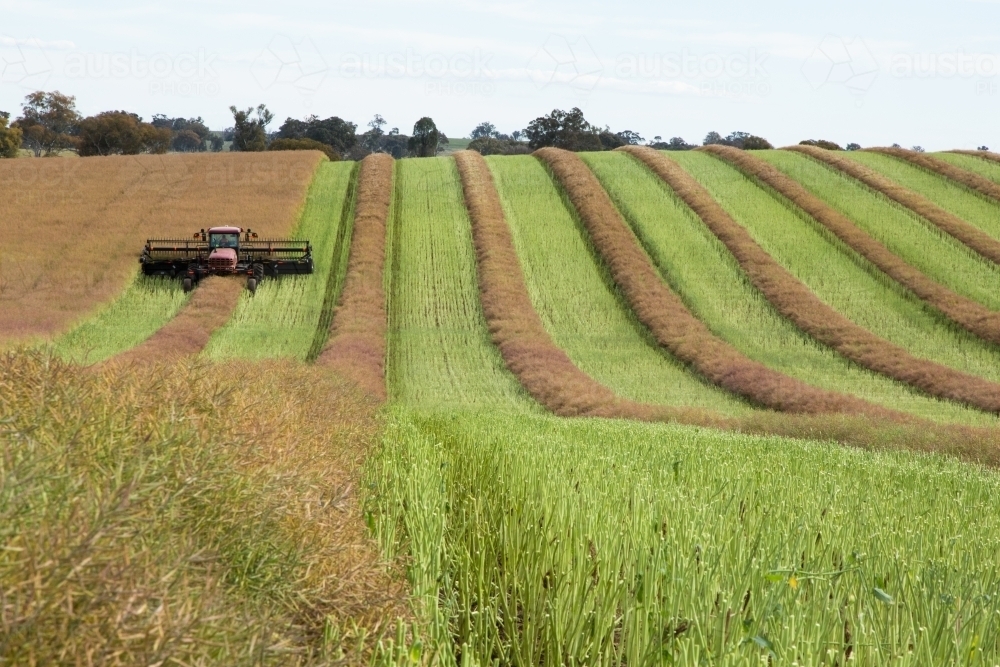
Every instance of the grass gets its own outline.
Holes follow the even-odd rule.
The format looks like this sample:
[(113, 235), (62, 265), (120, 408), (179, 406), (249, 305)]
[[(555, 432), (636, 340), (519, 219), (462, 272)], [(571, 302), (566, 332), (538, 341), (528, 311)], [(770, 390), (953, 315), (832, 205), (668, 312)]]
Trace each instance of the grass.
[(1000, 541), (997, 475), (940, 457), (867, 452), (814, 442), (752, 437), (674, 426), (491, 413), (475, 415), (418, 414), (397, 410), (391, 416), (379, 455), (370, 465), (371, 506), (383, 545), (409, 554), (411, 585), (425, 612), (432, 664), (621, 665), (625, 664), (738, 665), (763, 663), (813, 665), (932, 665), (993, 664), (1000, 658), (1000, 580), (995, 557)]
[(749, 409), (745, 403), (702, 381), (658, 348), (649, 333), (640, 325), (613, 286), (611, 277), (590, 246), (572, 209), (542, 164), (532, 156), (487, 157), (510, 227), (532, 301), (551, 337), (580, 369), (625, 399), (664, 405), (708, 408), (729, 414), (741, 414)]
[[(329, 328), (334, 302), (343, 282), (353, 214), (353, 179), (357, 165), (352, 162), (327, 162), (320, 165), (309, 189), (300, 221), (292, 237), (310, 240), (313, 248), (314, 273), (307, 276), (286, 276), (264, 280), (254, 295), (245, 292), (228, 323), (214, 334), (203, 353), (211, 359), (241, 358), (254, 359), (289, 357), (300, 360), (315, 358)], [(321, 340), (316, 344), (318, 333)]]
[(387, 260), (391, 269), (389, 316), (390, 329), (387, 373), (391, 399), (410, 405), (443, 408), (501, 406), (509, 408), (537, 409), (531, 400), (504, 364), (497, 349), (491, 343), (479, 298), (470, 223), (457, 170), (452, 158), (402, 160), (396, 163), (396, 196), (390, 230), (390, 246)]
[(663, 185), (662, 181), (631, 156), (620, 153), (586, 153), (580, 155), (598, 177), (619, 211), (631, 227), (671, 288), (681, 296), (688, 308), (714, 332), (749, 357), (779, 371), (819, 387), (852, 394), (885, 406), (933, 419), (974, 424), (993, 424), (996, 420), (975, 410), (924, 396), (915, 390), (861, 368), (804, 334), (780, 315), (749, 282), (732, 255), (691, 210)]
[(400, 587), (386, 574), (351, 495), (359, 462), (377, 434), (373, 411), (324, 372), (286, 362), (152, 365), (86, 372), (36, 351), (0, 356), (0, 585), (4, 608), (0, 620), (0, 663), (7, 664), (155, 664), (297, 665), (326, 664), (372, 649), (376, 633), (401, 612)]
[(0, 202), (0, 262), (0, 341), (29, 341), (57, 335), (119, 295), (133, 279), (137, 258), (147, 238), (187, 238), (198, 229), (224, 223), (253, 228), (263, 236), (285, 236), (297, 221), (307, 189), (322, 155), (316, 152), (295, 152), (116, 156), (63, 160), (3, 160), (0, 164), (0, 182), (10, 185), (10, 194)]
[(921, 357), (994, 381), (1000, 378), (1000, 350), (951, 325), (847, 248), (818, 229), (731, 167), (704, 153), (668, 154), (703, 184), (736, 221), (743, 225), (761, 246), (825, 302), (857, 324)]
[(905, 187), (919, 193), (938, 206), (1000, 240), (1000, 206), (983, 196), (971, 192), (966, 188), (939, 175), (925, 171), (902, 160), (881, 154), (861, 151), (853, 151), (845, 155)]
[(179, 281), (138, 274), (125, 290), (108, 306), (55, 340), (53, 346), (54, 353), (66, 360), (85, 365), (100, 362), (140, 344), (169, 322), (188, 301), (188, 295), (183, 292)]
[(756, 155), (772, 164), (849, 218), (894, 253), (935, 281), (994, 310), (1000, 310), (1000, 267), (977, 254), (957, 240), (903, 207), (868, 189), (856, 181), (801, 154), (787, 151), (760, 151)]
[(970, 155), (946, 152), (932, 153), (933, 157), (940, 159), (962, 169), (975, 173), (996, 183), (1000, 184), (1000, 164), (981, 158)]

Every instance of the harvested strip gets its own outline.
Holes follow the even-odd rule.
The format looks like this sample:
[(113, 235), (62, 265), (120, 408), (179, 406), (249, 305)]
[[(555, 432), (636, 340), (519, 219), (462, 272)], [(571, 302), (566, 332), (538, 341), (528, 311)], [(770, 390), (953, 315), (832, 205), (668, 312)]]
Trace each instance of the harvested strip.
[(243, 281), (236, 278), (211, 276), (200, 282), (186, 306), (167, 324), (140, 345), (111, 359), (115, 362), (138, 363), (150, 363), (199, 353), (208, 342), (213, 332), (225, 324), (235, 308), (244, 286)]
[(782, 411), (813, 414), (843, 412), (873, 416), (902, 418), (899, 414), (848, 395), (817, 388), (773, 370), (748, 358), (714, 334), (688, 310), (679, 297), (669, 289), (596, 178), (576, 154), (559, 149), (545, 148), (534, 153), (549, 165), (565, 189), (589, 233), (595, 247), (608, 266), (612, 275), (639, 318), (651, 331), (658, 342), (675, 356), (712, 382), (757, 404)]
[(975, 301), (959, 294), (936, 282), (898, 257), (881, 243), (856, 226), (850, 219), (824, 202), (772, 165), (743, 150), (719, 145), (711, 145), (701, 149), (732, 164), (746, 174), (766, 184), (810, 215), (847, 245), (892, 278), (967, 330), (985, 340), (1000, 344), (1000, 313), (992, 311)]
[(623, 399), (576, 367), (565, 352), (553, 343), (531, 301), (508, 225), (489, 168), (480, 154), (473, 151), (459, 151), (455, 156), (471, 221), (478, 268), (478, 280), (483, 310), (492, 337), (507, 365), (536, 400), (556, 415), (619, 417), (648, 420), (682, 417), (701, 423), (712, 422), (707, 413), (647, 405)]
[(900, 148), (873, 148), (868, 151), (884, 154), (907, 161), (920, 168), (939, 174), (994, 200), (1000, 202), (1000, 185), (975, 173), (960, 168), (932, 156), (914, 151)]
[(642, 147), (626, 147), (625, 150), (646, 164), (694, 210), (710, 229), (730, 250), (751, 281), (780, 312), (807, 333), (864, 367), (915, 387), (933, 396), (958, 401), (989, 412), (1000, 413), (1000, 385), (912, 355), (901, 347), (879, 337), (850, 321), (821, 300), (757, 244), (746, 230), (731, 218), (703, 187), (674, 162), (654, 150)]
[(384, 401), (386, 397), (385, 364), (387, 326), (383, 274), (387, 221), (392, 200), (393, 158), (386, 154), (371, 154), (362, 161), (358, 178), (353, 235), (345, 280), (339, 303), (332, 322), (330, 339), (316, 362), (341, 374), (377, 400)]
[(835, 152), (811, 146), (796, 145), (786, 149), (800, 152), (842, 171), (926, 219), (941, 230), (957, 239), (979, 254), (995, 262), (1000, 263), (1000, 241), (933, 203), (925, 197), (899, 185), (868, 168), (840, 155)]
[(1000, 163), (1000, 154), (989, 151), (969, 150), (953, 150), (947, 152), (976, 157), (991, 162)]

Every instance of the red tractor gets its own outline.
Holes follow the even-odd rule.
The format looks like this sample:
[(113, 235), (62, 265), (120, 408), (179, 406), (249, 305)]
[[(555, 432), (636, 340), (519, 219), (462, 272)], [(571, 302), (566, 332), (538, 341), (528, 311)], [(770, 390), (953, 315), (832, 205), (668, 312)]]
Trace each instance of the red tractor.
[(193, 240), (149, 239), (139, 260), (144, 274), (182, 278), (184, 291), (190, 291), (198, 281), (209, 275), (247, 275), (247, 289), (254, 292), (265, 276), (277, 276), (287, 274), (311, 274), (314, 268), (311, 245), (308, 241), (279, 239), (259, 239), (252, 230), (238, 227), (214, 227), (194, 234)]

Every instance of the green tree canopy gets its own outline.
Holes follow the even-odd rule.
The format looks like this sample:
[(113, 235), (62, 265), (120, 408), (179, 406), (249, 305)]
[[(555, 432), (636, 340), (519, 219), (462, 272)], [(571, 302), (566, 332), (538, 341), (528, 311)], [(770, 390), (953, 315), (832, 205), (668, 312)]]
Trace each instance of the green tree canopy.
[(0, 158), (16, 158), (22, 143), (22, 132), (20, 128), (14, 127), (9, 127), (9, 113), (5, 112), (0, 112)]
[(230, 148), (231, 151), (251, 152), (258, 152), (266, 150), (268, 140), (266, 130), (267, 126), (271, 123), (274, 117), (264, 104), (260, 104), (256, 109), (252, 107), (241, 111), (234, 106), (229, 107), (234, 117), (234, 129), (233, 142)]
[(407, 145), (410, 151), (417, 157), (430, 157), (436, 155), (440, 138), (440, 134), (433, 120), (429, 117), (423, 117), (416, 122), (413, 129), (413, 134), (409, 139)]
[(165, 153), (169, 149), (173, 134), (167, 128), (157, 128), (151, 124), (142, 122), (142, 118), (135, 114), (123, 111), (107, 111), (82, 120), (79, 125), (78, 151), (81, 156), (133, 155), (143, 153)]
[(34, 152), (35, 156), (56, 154), (59, 150), (75, 148), (76, 143), (75, 134), (77, 133), (80, 116), (75, 107), (75, 97), (64, 95), (57, 91), (49, 92), (37, 91), (26, 96), (25, 101), (22, 106), (22, 114), (13, 125), (23, 131), (23, 141), (25, 146)]

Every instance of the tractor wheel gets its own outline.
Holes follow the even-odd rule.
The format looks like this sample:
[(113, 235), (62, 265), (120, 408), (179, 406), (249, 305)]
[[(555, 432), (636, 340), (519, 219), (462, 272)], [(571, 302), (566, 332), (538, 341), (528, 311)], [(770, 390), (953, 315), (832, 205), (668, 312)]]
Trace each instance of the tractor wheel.
[(184, 278), (183, 283), (183, 288), (184, 292), (190, 292), (193, 288), (193, 282), (191, 278)]
[(247, 289), (253, 294), (255, 293), (257, 286), (257, 279), (253, 277), (249, 277), (247, 281)]

